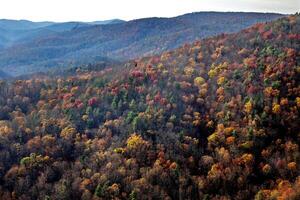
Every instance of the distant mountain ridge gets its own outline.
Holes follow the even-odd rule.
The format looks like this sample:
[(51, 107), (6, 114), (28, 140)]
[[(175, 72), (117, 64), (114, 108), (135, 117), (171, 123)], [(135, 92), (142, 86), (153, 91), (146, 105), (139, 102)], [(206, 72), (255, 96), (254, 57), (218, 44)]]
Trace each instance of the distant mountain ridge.
[(166, 50), (170, 50), (195, 40), (223, 33), (230, 33), (238, 31), (259, 22), (266, 22), (284, 16), (280, 14), (268, 13), (241, 13), (203, 12), (187, 14), (172, 18), (151, 18), (139, 19), (126, 22), (102, 24), (93, 25), (79, 22), (72, 22), (60, 24), (53, 24), (38, 30), (33, 34), (26, 35), (25, 40), (21, 40), (11, 45), (0, 50), (0, 69), (13, 75), (20, 75), (34, 72), (45, 71), (52, 67), (63, 67), (88, 63), (93, 63), (101, 61), (104, 59), (121, 61), (131, 59), (138, 57), (156, 54)]
[(125, 20), (117, 19), (113, 19), (109, 20), (100, 21), (86, 22), (89, 24), (98, 25), (111, 24), (115, 24), (127, 22)]
[(54, 22), (34, 22), (27, 20), (16, 20), (4, 19), (0, 19), (0, 27), (4, 29), (11, 30), (28, 30), (36, 28), (39, 28), (47, 26), (54, 24)]
[(57, 24), (72, 23), (78, 23), (87, 24), (96, 25), (113, 24), (126, 22), (124, 20), (118, 19), (105, 20), (99, 21), (85, 22), (77, 21), (57, 22), (48, 21), (36, 22), (31, 21), (27, 20), (16, 20), (4, 19), (0, 19), (0, 26), (2, 29), (11, 30), (29, 30), (39, 28), (46, 27)]
[(90, 22), (81, 22), (77, 21), (67, 22), (52, 22), (48, 21), (42, 22), (34, 22), (26, 20), (18, 20), (0, 19), (0, 48), (8, 47), (16, 43), (31, 40), (32, 38), (41, 37), (52, 34), (52, 32), (56, 33), (58, 32), (69, 31), (75, 28), (86, 26), (122, 23), (126, 21), (116, 19), (109, 20)]

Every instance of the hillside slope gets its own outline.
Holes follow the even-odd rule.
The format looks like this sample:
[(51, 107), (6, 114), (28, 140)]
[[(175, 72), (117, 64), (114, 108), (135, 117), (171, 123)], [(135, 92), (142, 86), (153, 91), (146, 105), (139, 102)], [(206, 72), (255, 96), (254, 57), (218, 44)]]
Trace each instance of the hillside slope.
[(255, 199), (259, 200), (284, 199), (297, 200), (300, 196), (300, 155), (299, 151), (300, 137), (300, 67), (300, 15), (294, 15), (265, 24), (259, 24), (235, 34), (223, 34), (209, 39), (201, 40), (160, 55), (138, 59), (117, 68), (108, 68), (98, 71), (86, 71), (78, 70), (74, 76), (53, 78), (40, 78), (15, 82), (10, 84), (1, 81), (0, 92), (0, 194), (1, 199), (175, 199)]
[(15, 75), (46, 70), (54, 66), (67, 67), (65, 66), (82, 64), (88, 61), (92, 63), (101, 61), (101, 58), (120, 60), (125, 60), (147, 55), (151, 55), (175, 48), (185, 43), (194, 41), (194, 40), (219, 34), (225, 32), (235, 32), (254, 24), (258, 22), (263, 22), (273, 20), (283, 15), (276, 14), (250, 13), (229, 13), (207, 12), (194, 13), (172, 18), (149, 18), (130, 21), (122, 23), (93, 26), (77, 26), (66, 31), (48, 34), (44, 30), (43, 34), (38, 34), (31, 38), (25, 42), (18, 43), (0, 51), (0, 68), (8, 73)]

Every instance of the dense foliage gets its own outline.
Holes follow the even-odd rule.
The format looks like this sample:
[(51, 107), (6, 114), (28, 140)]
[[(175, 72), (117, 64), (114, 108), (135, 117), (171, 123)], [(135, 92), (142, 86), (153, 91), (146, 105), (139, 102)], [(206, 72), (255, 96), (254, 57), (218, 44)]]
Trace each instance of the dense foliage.
[[(192, 42), (197, 39), (219, 34), (225, 32), (236, 32), (256, 23), (270, 21), (283, 16), (279, 14), (265, 13), (233, 13), (211, 12), (201, 12), (188, 14), (172, 18), (150, 18), (134, 20), (127, 22), (115, 24), (112, 20), (110, 24), (95, 26), (85, 23), (69, 22), (71, 23), (53, 24), (37, 29), (33, 29), (24, 33), (16, 33), (13, 29), (14, 36), (21, 34), (22, 38), (17, 39), (15, 42), (9, 42), (9, 45), (0, 50), (0, 69), (9, 74), (14, 76), (36, 72), (46, 71), (50, 68), (55, 67), (63, 68), (71, 65), (75, 66), (83, 64), (114, 60), (121, 61), (147, 55), (151, 55), (178, 47), (188, 42)], [(1, 38), (6, 35), (7, 31), (1, 31), (2, 26), (0, 21), (0, 49), (1, 47)]]
[(99, 71), (88, 72), (77, 70), (76, 75), (65, 78), (39, 78), (16, 81), (12, 83), (0, 82), (0, 199), (198, 199), (300, 199), (300, 156), (299, 151), (300, 131), (300, 79), (300, 15), (294, 15), (270, 23), (260, 24), (236, 34), (223, 35), (199, 41), (160, 55), (136, 60), (118, 68), (109, 68)]

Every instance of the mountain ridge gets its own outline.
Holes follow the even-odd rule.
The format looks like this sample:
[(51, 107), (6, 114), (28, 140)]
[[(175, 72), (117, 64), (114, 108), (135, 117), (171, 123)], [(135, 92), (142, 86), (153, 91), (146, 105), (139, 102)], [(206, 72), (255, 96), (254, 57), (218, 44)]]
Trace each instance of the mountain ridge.
[(0, 68), (8, 73), (12, 73), (19, 75), (25, 72), (28, 73), (37, 71), (43, 68), (46, 70), (50, 67), (71, 65), (69, 63), (77, 63), (81, 64), (81, 60), (89, 60), (92, 62), (98, 62), (97, 57), (104, 57), (116, 59), (120, 61), (157, 53), (167, 50), (173, 49), (185, 43), (224, 32), (234, 32), (240, 30), (258, 22), (264, 22), (281, 17), (283, 16), (279, 14), (249, 13), (233, 13), (211, 12), (198, 12), (200, 13), (187, 14), (172, 18), (151, 18), (139, 19), (121, 23), (105, 25), (85, 26), (40, 37), (0, 50)]
[(40, 22), (35, 22), (27, 20), (20, 20), (0, 19), (0, 25), (1, 29), (0, 36), (7, 39), (6, 41), (2, 40), (0, 44), (2, 48), (10, 46), (15, 43), (29, 40), (37, 36), (41, 37), (41, 36), (45, 35), (49, 35), (46, 33), (50, 31), (59, 32), (71, 30), (80, 26), (87, 26), (98, 25), (123, 23), (123, 20), (116, 19), (100, 21), (90, 22), (81, 22), (77, 21), (63, 22), (52, 22), (48, 21)]

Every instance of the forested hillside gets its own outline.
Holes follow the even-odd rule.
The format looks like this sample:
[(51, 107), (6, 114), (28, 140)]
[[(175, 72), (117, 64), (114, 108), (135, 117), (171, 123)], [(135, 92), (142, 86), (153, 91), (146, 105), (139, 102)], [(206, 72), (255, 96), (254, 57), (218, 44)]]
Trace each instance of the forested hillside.
[(51, 78), (37, 78), (9, 83), (2, 81), (0, 87), (0, 199), (182, 199), (254, 199), (258, 200), (285, 199), (296, 200), (300, 198), (300, 156), (299, 151), (300, 131), (300, 54), (300, 15), (294, 15), (268, 23), (259, 24), (235, 34), (224, 34), (185, 45), (175, 50), (162, 53), (161, 55), (137, 59), (122, 66), (93, 71), (77, 70), (74, 76)]
[[(36, 72), (47, 71), (51, 68), (56, 67), (64, 68), (66, 67), (98, 62), (108, 60), (124, 61), (138, 57), (160, 53), (164, 51), (173, 49), (194, 40), (227, 32), (236, 32), (256, 23), (270, 21), (283, 16), (279, 14), (265, 13), (233, 13), (211, 12), (201, 12), (188, 14), (172, 18), (149, 18), (134, 20), (127, 22), (121, 23), (117, 20), (109, 21), (104, 25), (94, 25), (101, 22), (87, 23), (73, 22), (49, 25), (40, 29), (36, 29), (22, 33), (20, 39), (0, 51), (0, 69), (14, 76)], [(7, 34), (2, 34), (0, 29), (0, 45), (1, 47), (1, 41), (5, 41), (5, 36), (2, 40), (1, 38)]]

